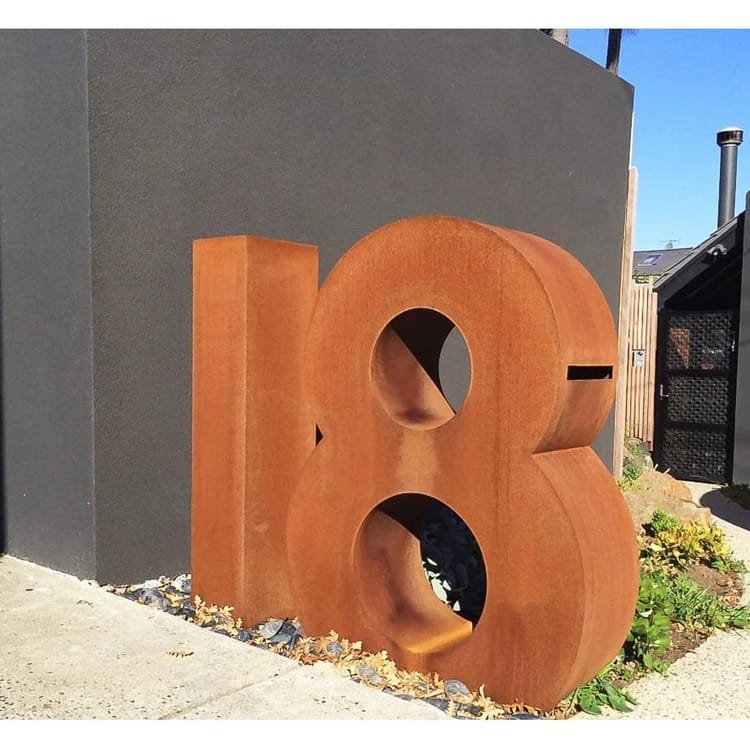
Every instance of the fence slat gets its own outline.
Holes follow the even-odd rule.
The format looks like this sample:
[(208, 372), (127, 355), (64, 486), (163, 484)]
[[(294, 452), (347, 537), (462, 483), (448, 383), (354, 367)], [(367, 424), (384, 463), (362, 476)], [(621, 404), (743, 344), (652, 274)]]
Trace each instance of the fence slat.
[[(644, 283), (632, 282), (630, 289), (630, 308), (628, 338), (629, 342), (628, 349), (626, 389), (626, 435), (637, 438), (647, 443), (649, 450), (653, 449), (654, 398), (656, 345), (657, 297), (652, 288), (652, 282)], [(634, 353), (641, 349), (644, 354), (642, 361), (637, 362)]]

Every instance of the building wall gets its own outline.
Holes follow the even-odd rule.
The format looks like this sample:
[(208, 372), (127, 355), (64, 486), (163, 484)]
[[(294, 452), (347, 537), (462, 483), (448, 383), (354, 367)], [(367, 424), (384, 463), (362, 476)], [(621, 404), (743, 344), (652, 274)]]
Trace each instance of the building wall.
[(741, 295), (739, 317), (739, 328), (737, 358), (737, 380), (735, 418), (735, 430), (733, 482), (750, 484), (750, 223), (747, 219), (750, 207), (750, 191), (746, 195), (742, 247), (743, 258)]
[[(96, 502), (96, 570), (99, 580), (131, 580), (189, 568), (191, 336), (191, 242), (198, 237), (248, 233), (318, 244), (321, 255), (321, 277), (358, 238), (385, 223), (411, 215), (445, 213), (538, 233), (571, 250), (593, 272), (617, 316), (633, 93), (630, 85), (537, 31), (144, 31), (93, 31), (85, 36), (89, 138)], [(610, 462), (613, 440), (611, 419), (595, 444), (602, 457)], [(55, 503), (50, 481), (46, 503)], [(69, 73), (81, 79), (81, 66)]]
[(4, 549), (12, 554), (90, 577), (95, 571), (93, 480), (92, 321), (88, 183), (88, 139), (85, 70), (85, 35), (79, 31), (1, 31), (0, 38), (0, 290), (2, 301), (2, 395), (3, 497), (0, 506), (0, 529), (5, 525)]

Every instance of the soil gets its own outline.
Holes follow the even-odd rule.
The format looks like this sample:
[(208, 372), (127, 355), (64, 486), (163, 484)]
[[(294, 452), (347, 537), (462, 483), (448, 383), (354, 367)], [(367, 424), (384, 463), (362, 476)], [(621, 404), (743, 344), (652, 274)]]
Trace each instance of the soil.
[(682, 626), (676, 623), (671, 623), (670, 646), (663, 657), (664, 661), (671, 665), (686, 654), (692, 652), (708, 638), (710, 634), (708, 631), (697, 631), (687, 630)]
[[(691, 563), (683, 572), (685, 576), (691, 579), (730, 606), (737, 606), (744, 589), (741, 575), (735, 572), (723, 572), (698, 563)], [(671, 644), (667, 651), (662, 658), (667, 664), (671, 665), (688, 653), (692, 652), (711, 635), (711, 630), (697, 630), (687, 629), (679, 623), (672, 623), (670, 636)]]
[(742, 577), (737, 572), (724, 572), (699, 564), (693, 563), (684, 570), (685, 575), (731, 606), (735, 606), (743, 593)]

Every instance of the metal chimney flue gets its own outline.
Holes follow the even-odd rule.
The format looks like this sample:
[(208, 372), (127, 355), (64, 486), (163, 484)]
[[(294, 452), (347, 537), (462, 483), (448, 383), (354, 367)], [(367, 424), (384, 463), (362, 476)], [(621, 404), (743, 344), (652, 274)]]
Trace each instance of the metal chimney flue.
[(716, 137), (717, 145), (721, 148), (720, 165), (718, 213), (717, 228), (731, 220), (735, 214), (735, 205), (737, 166), (737, 156), (738, 146), (743, 142), (743, 131), (737, 127), (727, 127), (718, 132)]

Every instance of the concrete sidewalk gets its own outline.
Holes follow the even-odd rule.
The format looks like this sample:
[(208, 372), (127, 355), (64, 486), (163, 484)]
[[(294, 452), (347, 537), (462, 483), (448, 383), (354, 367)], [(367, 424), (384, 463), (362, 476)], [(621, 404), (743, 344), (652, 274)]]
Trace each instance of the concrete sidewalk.
[[(330, 663), (301, 666), (281, 656), (242, 643), (160, 611), (111, 594), (94, 584), (11, 557), (0, 555), (0, 719), (84, 719), (107, 718), (126, 719), (217, 718), (244, 719), (448, 719), (447, 714), (421, 701), (408, 702), (356, 683), (338, 673)], [(605, 712), (603, 718), (633, 718), (750, 719), (750, 633), (718, 633), (671, 667), (667, 676), (650, 675), (628, 688), (639, 703), (631, 714)], [(723, 497), (714, 486), (688, 483), (698, 502), (712, 509), (716, 523), (724, 530), (736, 555), (750, 565), (750, 513)]]
[[(607, 709), (603, 710), (602, 719), (750, 719), (750, 632), (746, 631), (716, 632), (695, 650), (671, 665), (667, 675), (649, 674), (628, 687), (628, 693), (638, 702), (631, 713), (621, 713)], [(717, 485), (683, 482), (692, 490), (694, 502), (711, 509), (714, 522), (723, 530), (736, 557), (744, 561), (750, 570), (750, 512), (725, 497)], [(747, 575), (742, 603), (750, 605), (750, 575)], [(575, 719), (597, 720), (598, 718), (579, 713)]]
[(174, 718), (235, 719), (449, 719), (445, 713), (421, 701), (408, 702), (361, 685), (339, 675), (329, 663), (301, 666), (288, 659), (215, 633), (171, 615), (108, 593), (97, 585), (5, 555), (0, 560), (0, 719), (170, 719)]

